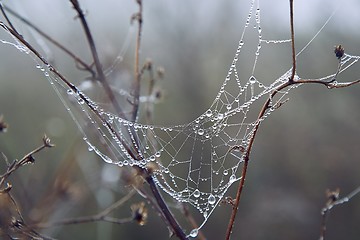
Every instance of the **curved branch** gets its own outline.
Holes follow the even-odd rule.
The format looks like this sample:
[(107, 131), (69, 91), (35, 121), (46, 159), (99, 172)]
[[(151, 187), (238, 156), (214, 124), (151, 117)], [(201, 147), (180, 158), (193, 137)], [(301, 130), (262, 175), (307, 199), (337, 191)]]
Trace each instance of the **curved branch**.
[[(81, 65), (84, 70), (86, 70), (91, 73), (92, 76), (95, 77), (95, 73), (91, 66), (84, 62), (81, 58), (76, 55), (70, 50), (51, 37), (31, 22), (14, 11), (8, 7), (4, 5), (3, 8), (18, 19), (34, 30), (43, 37), (52, 43), (57, 47), (63, 51), (76, 61), (75, 62)], [(8, 21), (11, 27), (16, 31), (16, 29), (12, 26), (10, 21)]]

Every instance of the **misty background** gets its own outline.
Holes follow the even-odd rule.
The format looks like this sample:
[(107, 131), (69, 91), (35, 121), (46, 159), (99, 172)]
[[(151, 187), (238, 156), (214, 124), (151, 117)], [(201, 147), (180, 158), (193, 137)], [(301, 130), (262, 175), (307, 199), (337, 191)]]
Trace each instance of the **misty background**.
[[(360, 185), (360, 137), (359, 85), (330, 91), (323, 86), (308, 84), (291, 91), (288, 96), (290, 100), (263, 122), (259, 130), (251, 156), (249, 171), (233, 234), (233, 239), (317, 239), (320, 232), (321, 210), (326, 201), (325, 190), (340, 188), (340, 196), (344, 196)], [(36, 67), (33, 60), (9, 45), (0, 44), (0, 113), (10, 125), (8, 131), (0, 136), (0, 150), (10, 160), (19, 158), (42, 143), (41, 138), (45, 132), (57, 146), (36, 154), (36, 164), (22, 168), (11, 177), (14, 194), (28, 219), (37, 219), (46, 214), (48, 220), (95, 214), (121, 197), (128, 189), (118, 183), (122, 172), (104, 163), (94, 153), (89, 153), (81, 135), (47, 80)], [(246, 1), (188, 1), (144, 0), (141, 63), (150, 58), (155, 67), (164, 67), (165, 77), (156, 83), (162, 94), (160, 102), (155, 105), (154, 124), (168, 126), (189, 122), (204, 112), (211, 105), (230, 67), (246, 20), (250, 4)], [(359, 48), (360, 3), (356, 1), (316, 0), (295, 2), (295, 43), (297, 53), (309, 42), (333, 13), (333, 17), (312, 43), (297, 59), (298, 75), (304, 78), (317, 78), (335, 73), (338, 63), (333, 51), (335, 45), (342, 44), (347, 54), (360, 55)], [(137, 25), (130, 23), (131, 15), (137, 12), (136, 1), (80, 1), (92, 31), (104, 68), (110, 67), (129, 37), (130, 42), (119, 65), (117, 77), (125, 82), (132, 80)], [(91, 57), (85, 37), (75, 12), (67, 0), (2, 1), (90, 63)], [(167, 227), (149, 206), (150, 215), (146, 226), (94, 223), (48, 229), (44, 233), (60, 239), (168, 239)], [(327, 227), (327, 239), (359, 239), (360, 197), (356, 196), (347, 204), (334, 208), (330, 214)], [(262, 33), (263, 39), (290, 39), (288, 0), (260, 1)], [(90, 74), (77, 70), (73, 61), (50, 43), (39, 42), (39, 36), (18, 20), (12, 18), (18, 30), (70, 80), (78, 84)], [(291, 44), (270, 45), (264, 45), (263, 59), (256, 72), (263, 77), (259, 80), (269, 84), (291, 67)], [(209, 239), (223, 239), (232, 207), (220, 205), (202, 230)], [(360, 70), (358, 63), (338, 77), (339, 82), (360, 79)], [(51, 198), (53, 190), (66, 189), (64, 198)], [(120, 217), (130, 215), (130, 208), (123, 207), (118, 213)], [(10, 39), (4, 31), (0, 31), (0, 39)], [(227, 195), (233, 195), (238, 184), (234, 184)], [(1, 173), (5, 172), (5, 164), (0, 164)], [(144, 201), (140, 196), (133, 201)], [(178, 220), (184, 217), (178, 213)]]

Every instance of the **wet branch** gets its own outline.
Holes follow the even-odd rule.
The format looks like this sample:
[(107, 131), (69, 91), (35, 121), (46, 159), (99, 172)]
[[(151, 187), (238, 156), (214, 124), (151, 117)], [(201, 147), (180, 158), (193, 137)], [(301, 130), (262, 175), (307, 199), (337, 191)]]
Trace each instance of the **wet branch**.
[(89, 27), (86, 20), (85, 16), (82, 10), (78, 1), (79, 0), (70, 0), (73, 6), (77, 13), (80, 20), (86, 36), (87, 42), (88, 40), (89, 45), (97, 72), (98, 76), (97, 76), (108, 96), (114, 108), (118, 115), (124, 119), (126, 119), (125, 115), (121, 107), (117, 101), (113, 92), (110, 86), (107, 81), (104, 73), (102, 67), (97, 51), (96, 46)]
[[(244, 163), (242, 169), (241, 179), (239, 183), (237, 191), (235, 200), (233, 202), (233, 208), (230, 219), (228, 225), (225, 239), (229, 240), (231, 235), (238, 209), (242, 193), (244, 188), (245, 182), (246, 177), (248, 169), (249, 158), (256, 135), (260, 125), (260, 120), (270, 108), (276, 108), (281, 107), (282, 103), (276, 106), (271, 106), (272, 100), (278, 92), (291, 86), (295, 84), (307, 84), (311, 83), (320, 84), (325, 86), (329, 89), (348, 87), (360, 83), (360, 79), (354, 81), (342, 83), (337, 82), (336, 79), (341, 69), (341, 59), (344, 54), (344, 50), (340, 45), (335, 48), (335, 54), (339, 61), (339, 64), (336, 72), (333, 78), (329, 81), (318, 80), (312, 79), (302, 79), (294, 80), (296, 72), (296, 61), (295, 42), (294, 31), (293, 4), (293, 0), (290, 0), (290, 19), (292, 50), (292, 71), (291, 76), (288, 81), (284, 83), (272, 92), (260, 111), (248, 147), (245, 152)], [(338, 51), (340, 47), (340, 52)], [(360, 192), (360, 188), (358, 191)]]

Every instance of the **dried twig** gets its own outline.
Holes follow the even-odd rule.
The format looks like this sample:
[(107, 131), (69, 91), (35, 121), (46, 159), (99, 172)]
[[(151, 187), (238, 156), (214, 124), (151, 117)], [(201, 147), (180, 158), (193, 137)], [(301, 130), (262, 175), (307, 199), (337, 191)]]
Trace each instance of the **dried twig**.
[[(290, 0), (290, 25), (291, 29), (292, 51), (292, 66), (293, 64), (291, 76), (288, 81), (284, 83), (274, 90), (267, 100), (264, 104), (259, 114), (249, 144), (244, 157), (244, 163), (242, 168), (241, 179), (237, 191), (235, 200), (232, 202), (234, 203), (233, 208), (231, 215), (226, 233), (225, 239), (229, 240), (231, 235), (240, 201), (240, 200), (244, 186), (248, 168), (249, 158), (254, 141), (258, 130), (260, 125), (260, 120), (264, 115), (272, 106), (270, 105), (272, 100), (277, 93), (284, 89), (289, 87), (294, 84), (313, 83), (321, 84), (325, 86), (330, 89), (335, 88), (339, 88), (348, 87), (360, 83), (360, 79), (350, 82), (343, 83), (339, 83), (333, 80), (331, 81), (325, 81), (310, 79), (294, 79), (296, 72), (296, 58), (294, 33), (293, 20), (293, 0)], [(342, 51), (341, 56), (336, 50), (335, 52), (336, 56), (339, 60), (339, 65), (343, 54), (343, 49), (340, 50)], [(335, 76), (337, 76), (340, 71), (340, 64), (337, 70)]]
[(49, 148), (54, 146), (56, 145), (51, 144), (50, 139), (45, 135), (44, 134), (43, 140), (43, 144), (37, 148), (33, 150), (27, 154), (20, 160), (14, 160), (8, 167), (5, 173), (0, 176), (0, 188), (2, 187), (6, 179), (15, 171), (20, 167), (25, 165), (29, 163), (34, 163), (35, 160), (33, 156), (36, 153), (44, 149), (45, 148)]
[(134, 83), (134, 95), (133, 108), (132, 121), (135, 121), (138, 115), (139, 103), (140, 91), (140, 87), (141, 75), (139, 65), (139, 56), (141, 40), (142, 26), (143, 21), (142, 18), (142, 13), (143, 9), (142, 0), (136, 0), (137, 3), (139, 7), (139, 11), (134, 16), (133, 14), (132, 20), (137, 20), (138, 24), (138, 29), (136, 43), (135, 53), (135, 57), (134, 76), (135, 74)]
[[(51, 37), (27, 19), (22, 16), (5, 5), (4, 4), (3, 8), (12, 15), (19, 19), (20, 20), (50, 42), (70, 56), (70, 57), (74, 59), (77, 64), (78, 64), (84, 69), (91, 73), (92, 77), (95, 77), (95, 73), (93, 69), (92, 70), (92, 66), (86, 63), (79, 57), (66, 47)], [(10, 21), (8, 21), (9, 25), (12, 26)], [(13, 27), (11, 28), (15, 30), (16, 31)]]
[[(73, 84), (69, 81), (53, 66), (30, 44), (19, 34), (15, 31), (7, 26), (7, 25), (0, 21), (0, 26), (10, 33), (14, 37), (18, 40), (24, 45), (40, 60), (47, 66), (48, 70), (54, 74), (73, 91), (77, 93), (78, 95), (95, 115), (97, 116), (102, 123), (104, 123), (109, 130), (123, 146), (132, 158), (140, 160), (136, 150), (139, 147), (135, 146), (131, 147), (119, 136), (119, 134), (113, 127), (97, 109), (96, 110), (87, 97)], [(165, 202), (160, 193), (150, 173), (144, 169), (141, 169), (149, 185), (158, 205), (159, 205), (162, 214), (167, 220), (170, 226), (173, 230), (176, 235), (181, 239), (187, 239), (185, 234), (176, 220), (170, 211), (167, 207)], [(87, 35), (91, 34), (77, 0), (71, 0), (75, 9), (78, 11), (80, 19), (81, 19)], [(91, 49), (95, 49), (95, 45), (90, 43)], [(94, 58), (98, 59), (96, 51), (92, 53), (97, 57)], [(124, 118), (123, 112), (120, 112), (119, 115)], [(136, 145), (138, 141), (136, 137), (134, 144)], [(99, 63), (100, 70), (99, 68), (101, 74), (103, 72)], [(137, 135), (133, 134), (133, 138)], [(93, 41), (89, 40), (88, 41), (93, 43)], [(104, 85), (104, 89), (107, 84)], [(96, 66), (96, 60), (95, 63)]]
[(116, 99), (114, 94), (110, 86), (107, 81), (100, 62), (95, 43), (92, 36), (91, 32), (86, 20), (84, 13), (81, 8), (79, 3), (78, 0), (70, 0), (73, 6), (77, 13), (82, 25), (85, 32), (86, 37), (89, 44), (92, 55), (97, 72), (99, 80), (100, 81), (110, 100), (114, 108), (118, 115), (124, 119), (126, 119), (126, 117), (121, 107)]
[(322, 220), (320, 234), (320, 240), (324, 240), (325, 238), (326, 228), (326, 224), (329, 212), (335, 206), (343, 204), (349, 202), (351, 198), (360, 193), (360, 186), (359, 186), (349, 194), (343, 198), (339, 198), (340, 192), (339, 188), (334, 191), (329, 191), (328, 189), (326, 193), (327, 197), (327, 201), (324, 208), (321, 210)]
[(135, 190), (131, 190), (129, 193), (119, 200), (110, 206), (99, 213), (94, 215), (90, 216), (75, 218), (65, 219), (63, 220), (50, 223), (40, 223), (32, 225), (31, 227), (36, 229), (43, 228), (47, 228), (66, 225), (79, 224), (101, 221), (113, 223), (118, 224), (122, 224), (131, 222), (135, 220), (135, 216), (133, 216), (126, 218), (121, 219), (110, 217), (108, 215), (121, 206), (131, 198), (136, 192)]
[(293, 0), (290, 0), (290, 22), (291, 38), (292, 56), (292, 73), (290, 79), (289, 77), (289, 81), (293, 81), (296, 73), (296, 59), (295, 44), (294, 27), (294, 22), (293, 5)]

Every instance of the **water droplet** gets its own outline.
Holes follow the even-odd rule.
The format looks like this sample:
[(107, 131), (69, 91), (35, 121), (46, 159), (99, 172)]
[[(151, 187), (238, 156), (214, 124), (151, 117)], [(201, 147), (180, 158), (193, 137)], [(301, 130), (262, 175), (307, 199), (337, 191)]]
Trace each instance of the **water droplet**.
[(209, 109), (208, 109), (205, 114), (207, 117), (211, 117), (212, 115), (212, 111)]
[(219, 113), (217, 117), (219, 119), (217, 120), (222, 120), (224, 117), (225, 116), (221, 113)]
[(194, 229), (190, 232), (189, 236), (194, 238), (197, 237), (198, 233), (198, 229)]
[(223, 173), (225, 176), (228, 175), (228, 170), (224, 170)]
[(203, 129), (199, 129), (198, 132), (198, 133), (200, 136), (204, 134), (204, 130)]
[(200, 191), (197, 189), (196, 189), (193, 194), (194, 197), (196, 198), (200, 197)]
[(206, 219), (208, 216), (208, 212), (206, 210), (203, 214), (203, 217)]
[(215, 204), (216, 200), (215, 196), (212, 194), (210, 194), (208, 198), (208, 203), (212, 205)]
[(230, 183), (234, 183), (236, 180), (236, 176), (234, 174), (230, 176), (229, 181)]
[(159, 151), (155, 153), (155, 157), (159, 158), (161, 156), (161, 152)]
[(68, 95), (73, 95), (75, 93), (70, 89), (68, 89), (67, 92)]
[(253, 76), (252, 75), (249, 79), (250, 84), (252, 84), (256, 83), (256, 78)]
[(226, 106), (227, 110), (230, 110), (232, 108), (231, 104), (229, 104)]

